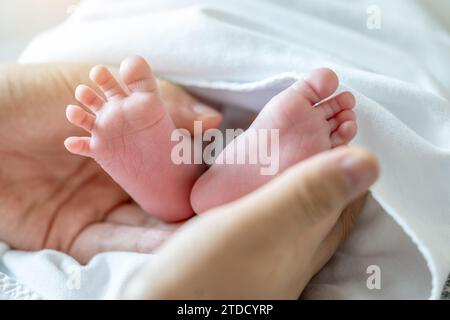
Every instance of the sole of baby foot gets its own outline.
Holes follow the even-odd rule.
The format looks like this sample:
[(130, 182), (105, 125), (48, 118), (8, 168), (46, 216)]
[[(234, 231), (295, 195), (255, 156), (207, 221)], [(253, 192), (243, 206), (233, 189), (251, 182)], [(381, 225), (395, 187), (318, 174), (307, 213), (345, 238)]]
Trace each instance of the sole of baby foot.
[(115, 78), (107, 67), (99, 65), (93, 68), (90, 73), (90, 78), (98, 87), (100, 94), (94, 89), (84, 85), (77, 86), (75, 97), (85, 108), (77, 106), (67, 106), (67, 117), (70, 122), (88, 132), (91, 137), (71, 137), (65, 140), (65, 146), (70, 152), (95, 159), (106, 172), (148, 213), (166, 221), (176, 221), (183, 220), (193, 215), (189, 199), (190, 191), (197, 176), (196, 168), (189, 165), (176, 165), (171, 159), (171, 151), (173, 147), (171, 136), (176, 129), (170, 117), (166, 112), (158, 92), (156, 80), (147, 62), (142, 57), (129, 57), (122, 62), (120, 69), (121, 83)]
[[(211, 168), (198, 179), (194, 186), (191, 196), (192, 207), (196, 213), (200, 213), (235, 200), (257, 189), (291, 166), (313, 155), (348, 143), (357, 133), (356, 118), (353, 108), (355, 104), (355, 97), (349, 92), (344, 92), (330, 98), (337, 89), (339, 82), (335, 73), (331, 69), (321, 68), (313, 71), (304, 79), (297, 82), (274, 97), (263, 109), (247, 131), (236, 138), (234, 142), (229, 144), (217, 158)], [(268, 145), (277, 145), (276, 152), (270, 160), (271, 164), (227, 163), (227, 159), (248, 159), (259, 150), (249, 150), (248, 146), (261, 146), (260, 142), (255, 144), (254, 138), (262, 139), (270, 135), (259, 135), (258, 132), (269, 132), (275, 130), (278, 141), (269, 141)], [(262, 167), (273, 167), (278, 169), (272, 174), (262, 174)]]

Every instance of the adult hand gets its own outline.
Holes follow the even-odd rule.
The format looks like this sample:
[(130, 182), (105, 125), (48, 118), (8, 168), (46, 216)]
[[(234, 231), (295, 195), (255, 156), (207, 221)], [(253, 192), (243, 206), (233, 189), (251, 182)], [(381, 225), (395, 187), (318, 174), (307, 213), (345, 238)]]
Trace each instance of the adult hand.
[[(315, 156), (293, 167), (274, 180), (248, 196), (193, 219), (179, 230), (159, 250), (158, 259), (154, 259), (134, 276), (124, 291), (124, 298), (153, 299), (294, 299), (298, 298), (309, 280), (318, 272), (334, 253), (352, 225), (352, 214), (359, 211), (351, 208), (344, 210), (349, 203), (366, 193), (378, 176), (378, 164), (374, 157), (360, 149), (342, 147)], [(353, 204), (360, 207), (362, 200)]]
[[(73, 95), (76, 86), (81, 83), (90, 84), (88, 77), (91, 64), (66, 64), (62, 65), (24, 65), (0, 66), (0, 158), (2, 162), (0, 169), (0, 238), (15, 248), (24, 250), (55, 249), (65, 252), (86, 263), (97, 252), (119, 250), (149, 252), (161, 244), (179, 226), (175, 224), (165, 224), (150, 217), (134, 204), (129, 197), (93, 160), (72, 155), (65, 150), (63, 142), (66, 137), (85, 134), (69, 124), (65, 117), (66, 104), (76, 104)], [(160, 90), (169, 112), (177, 126), (192, 130), (194, 120), (203, 121), (203, 129), (217, 127), (221, 121), (220, 114), (194, 99), (179, 87), (164, 81), (159, 81)]]

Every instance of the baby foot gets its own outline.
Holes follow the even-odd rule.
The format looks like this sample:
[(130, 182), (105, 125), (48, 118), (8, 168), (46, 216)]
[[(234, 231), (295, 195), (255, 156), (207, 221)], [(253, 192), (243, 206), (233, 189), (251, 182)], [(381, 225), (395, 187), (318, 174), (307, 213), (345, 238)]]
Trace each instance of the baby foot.
[[(264, 107), (249, 129), (279, 129), (279, 173), (302, 160), (315, 154), (347, 143), (355, 136), (357, 129), (355, 119), (355, 113), (351, 110), (355, 104), (355, 100), (352, 94), (348, 92), (342, 93), (331, 99), (323, 101), (334, 93), (338, 86), (338, 79), (334, 72), (328, 69), (319, 69), (314, 71), (304, 80), (299, 81), (276, 96)], [(261, 165), (224, 164), (224, 155), (230, 147), (231, 143), (217, 158), (212, 167), (198, 179), (194, 186), (191, 196), (192, 207), (197, 214), (212, 208), (235, 200), (253, 191), (265, 183), (274, 178), (274, 175), (261, 175)], [(248, 153), (246, 148), (235, 147), (236, 145), (245, 146), (244, 142), (254, 138), (248, 130), (235, 139), (237, 143), (231, 151), (239, 154), (239, 152)], [(244, 159), (248, 159), (247, 153)]]
[(95, 66), (90, 73), (91, 80), (98, 85), (106, 99), (97, 94), (92, 88), (82, 85), (77, 88), (75, 94), (77, 100), (89, 109), (91, 113), (78, 106), (69, 105), (67, 109), (67, 118), (71, 123), (84, 129), (91, 134), (91, 137), (71, 137), (65, 140), (65, 146), (71, 153), (94, 158), (106, 172), (130, 194), (145, 211), (167, 221), (184, 220), (193, 214), (189, 199), (191, 188), (197, 176), (196, 167), (186, 165), (175, 165), (170, 157), (173, 144), (170, 139), (175, 127), (171, 119), (165, 110), (158, 93), (156, 81), (147, 63), (141, 57), (130, 57), (121, 64), (120, 75), (125, 85), (125, 89), (105, 66)]

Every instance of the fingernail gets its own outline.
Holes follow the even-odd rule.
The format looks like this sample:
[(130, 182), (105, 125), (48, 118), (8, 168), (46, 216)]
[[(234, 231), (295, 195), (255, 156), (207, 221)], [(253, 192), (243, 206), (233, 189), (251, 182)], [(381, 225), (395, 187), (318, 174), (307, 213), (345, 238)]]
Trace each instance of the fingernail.
[(362, 192), (367, 190), (375, 181), (378, 174), (378, 170), (376, 164), (367, 153), (365, 153), (358, 151), (353, 151), (341, 160), (341, 166), (343, 170), (348, 185), (349, 191), (352, 195), (358, 195)]
[(214, 109), (206, 105), (199, 103), (193, 105), (193, 111), (201, 117), (199, 118), (205, 118), (221, 116), (221, 113)]

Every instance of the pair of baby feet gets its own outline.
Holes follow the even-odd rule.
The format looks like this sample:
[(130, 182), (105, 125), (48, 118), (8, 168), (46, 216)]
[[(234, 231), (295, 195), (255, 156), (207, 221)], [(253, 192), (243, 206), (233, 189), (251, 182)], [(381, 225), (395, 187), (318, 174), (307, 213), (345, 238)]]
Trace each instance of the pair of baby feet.
[[(91, 70), (90, 77), (103, 93), (104, 97), (91, 88), (81, 84), (76, 90), (75, 98), (92, 112), (87, 111), (79, 106), (69, 105), (67, 109), (67, 117), (70, 122), (90, 133), (91, 137), (68, 137), (64, 145), (72, 153), (93, 158), (147, 212), (166, 221), (179, 221), (212, 208), (232, 201), (256, 189), (275, 177), (261, 174), (260, 165), (241, 165), (214, 164), (205, 172), (199, 176), (199, 167), (193, 164), (175, 164), (170, 157), (175, 143), (170, 139), (175, 127), (158, 93), (157, 83), (147, 62), (142, 57), (130, 57), (121, 62), (120, 75), (124, 85), (120, 84), (105, 66), (96, 66)], [(344, 92), (327, 100), (338, 88), (338, 78), (330, 69), (317, 69), (276, 96), (266, 104), (249, 129), (279, 129), (279, 172), (317, 153), (348, 143), (355, 135), (357, 130), (354, 111), (355, 99), (351, 93)], [(248, 130), (236, 139), (252, 139)], [(236, 153), (249, 151), (236, 149)]]

